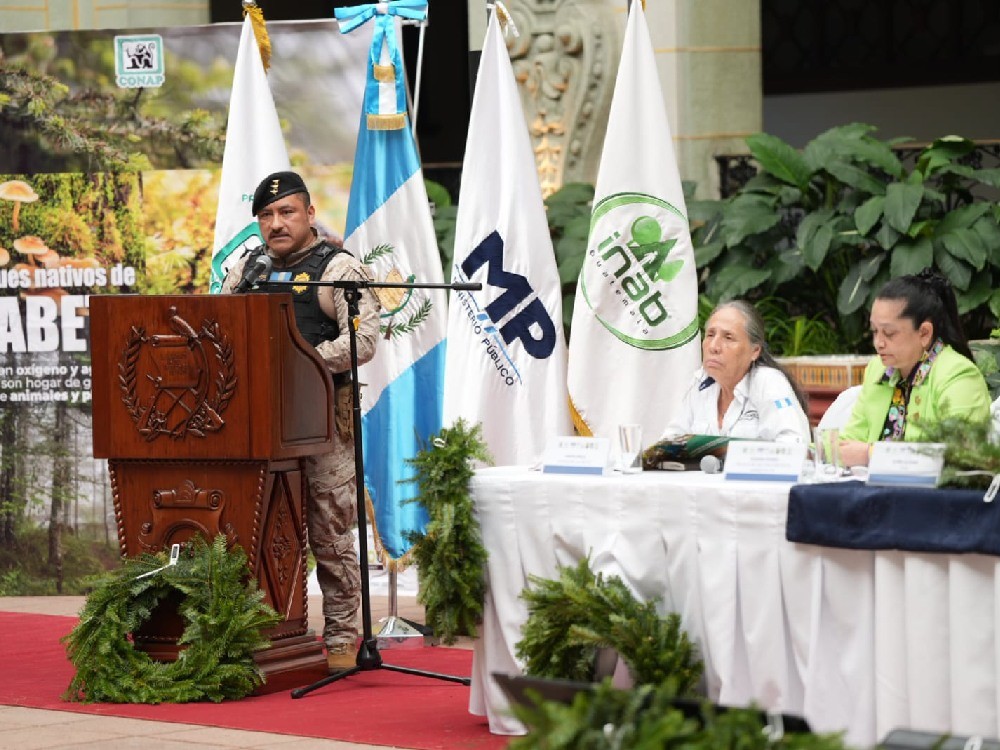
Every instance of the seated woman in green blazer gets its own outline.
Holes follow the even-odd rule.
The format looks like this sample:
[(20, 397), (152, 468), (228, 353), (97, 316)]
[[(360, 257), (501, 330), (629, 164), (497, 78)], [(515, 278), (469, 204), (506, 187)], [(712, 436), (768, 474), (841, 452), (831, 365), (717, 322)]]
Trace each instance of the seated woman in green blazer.
[(921, 441), (923, 433), (922, 425), (949, 416), (963, 417), (970, 421), (986, 421), (990, 415), (990, 399), (984, 379), (975, 364), (959, 319), (955, 295), (947, 280), (926, 268), (919, 274), (893, 278), (881, 289), (872, 307), (870, 323), (876, 355), (867, 365), (861, 391), (847, 424), (840, 432), (840, 454), (844, 465), (867, 465), (873, 443), (883, 440)]

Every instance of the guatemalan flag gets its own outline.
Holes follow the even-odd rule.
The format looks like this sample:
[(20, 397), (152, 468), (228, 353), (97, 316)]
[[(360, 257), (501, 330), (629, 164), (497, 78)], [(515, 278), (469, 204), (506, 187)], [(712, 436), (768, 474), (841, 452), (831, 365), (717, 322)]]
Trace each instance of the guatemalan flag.
[(251, 15), (247, 12), (243, 25), (235, 65), (221, 175), (211, 268), (210, 292), (219, 292), (224, 278), (230, 267), (247, 252), (263, 244), (256, 219), (250, 214), (253, 192), (261, 180), (271, 173), (290, 169), (286, 147), (262, 60), (252, 26)]
[(563, 332), (561, 288), (532, 149), (508, 52), (494, 11), (487, 30), (474, 95), (462, 175), (451, 282), (482, 282), (482, 292), (453, 291), (450, 307), (445, 388), (445, 424), (462, 417), (471, 424), (481, 423), (484, 437), (497, 464), (530, 464), (539, 460), (550, 437), (572, 434), (566, 388), (566, 346)]
[[(443, 274), (418, 155), (408, 123), (403, 65), (394, 15), (419, 20), (426, 15), (426, 3), (400, 0), (387, 4), (335, 9), (341, 32), (346, 34), (374, 17), (375, 21), (345, 232), (345, 246), (375, 271), (377, 281), (443, 283)], [(427, 517), (421, 505), (404, 502), (418, 493), (416, 482), (399, 483), (416, 474), (408, 463), (442, 427), (441, 418), (447, 299), (443, 290), (411, 289), (375, 289), (382, 304), (381, 339), (373, 360), (361, 368), (365, 480), (373, 502), (375, 530), (390, 560), (399, 560), (409, 549), (406, 532), (423, 530)]]

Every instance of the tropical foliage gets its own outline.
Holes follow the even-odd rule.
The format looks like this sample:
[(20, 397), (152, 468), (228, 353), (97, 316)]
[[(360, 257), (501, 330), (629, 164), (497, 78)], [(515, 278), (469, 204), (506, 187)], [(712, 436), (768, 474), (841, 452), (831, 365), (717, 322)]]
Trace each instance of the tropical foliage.
[(989, 330), (1000, 314), (1000, 209), (988, 189), (1000, 187), (1000, 169), (981, 169), (968, 162), (976, 144), (956, 136), (942, 137), (920, 151), (912, 167), (905, 166), (890, 143), (875, 139), (873, 126), (855, 123), (827, 130), (799, 151), (773, 135), (759, 133), (746, 140), (760, 171), (734, 196), (723, 201), (696, 202), (689, 206), (698, 263), (707, 295), (713, 302), (742, 296), (755, 301), (772, 296), (785, 301), (785, 318), (800, 315), (807, 321), (826, 320), (836, 335), (841, 351), (859, 351), (867, 337), (867, 309), (881, 285), (889, 278), (933, 266), (952, 282), (972, 337)]
[(586, 253), (594, 191), (593, 186), (585, 183), (568, 183), (545, 199), (547, 217), (555, 254), (562, 291), (564, 328), (568, 340), (573, 314), (577, 283)]
[[(890, 277), (934, 267), (953, 283), (969, 336), (983, 337), (1000, 317), (1000, 212), (995, 189), (1000, 187), (1000, 169), (977, 168), (974, 142), (955, 136), (942, 137), (919, 151), (911, 166), (897, 153), (900, 142), (877, 140), (874, 126), (856, 123), (827, 130), (799, 151), (771, 134), (759, 133), (746, 140), (759, 172), (735, 195), (722, 201), (695, 201), (691, 184), (684, 185), (702, 295), (701, 314), (719, 302), (741, 296), (761, 305), (775, 353), (787, 356), (868, 350), (867, 311), (878, 289)], [(546, 199), (548, 221), (562, 284), (564, 325), (569, 337), (576, 283), (586, 250), (593, 186), (571, 182)], [(455, 207), (449, 201), (434, 218), (446, 269), (453, 251)]]

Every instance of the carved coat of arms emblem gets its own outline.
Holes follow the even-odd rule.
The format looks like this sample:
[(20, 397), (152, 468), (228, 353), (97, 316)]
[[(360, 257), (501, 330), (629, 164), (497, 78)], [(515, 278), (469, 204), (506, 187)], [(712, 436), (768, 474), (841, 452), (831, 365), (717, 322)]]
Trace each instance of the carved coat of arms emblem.
[(119, 383), (123, 401), (140, 434), (149, 442), (165, 435), (177, 440), (188, 436), (205, 437), (207, 433), (218, 431), (224, 424), (222, 416), (234, 393), (237, 383), (231, 345), (216, 321), (204, 321), (198, 331), (178, 314), (176, 308), (170, 308), (169, 326), (172, 332), (149, 334), (143, 327), (132, 326), (119, 362)]

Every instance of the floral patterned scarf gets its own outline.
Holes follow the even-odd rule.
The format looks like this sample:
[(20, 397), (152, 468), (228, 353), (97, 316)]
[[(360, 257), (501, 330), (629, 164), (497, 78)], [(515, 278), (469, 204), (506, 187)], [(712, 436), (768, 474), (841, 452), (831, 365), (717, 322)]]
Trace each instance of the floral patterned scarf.
[[(907, 409), (912, 388), (923, 382), (937, 357), (944, 348), (944, 343), (942, 339), (938, 338), (929, 350), (925, 351), (921, 359), (913, 369), (908, 377), (897, 377), (890, 404), (883, 427), (880, 440), (902, 441), (905, 429)], [(893, 377), (897, 375), (896, 368), (889, 367), (885, 372), (880, 382), (887, 383), (892, 382)]]

